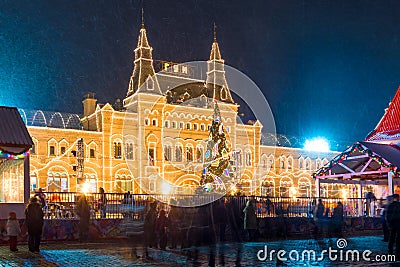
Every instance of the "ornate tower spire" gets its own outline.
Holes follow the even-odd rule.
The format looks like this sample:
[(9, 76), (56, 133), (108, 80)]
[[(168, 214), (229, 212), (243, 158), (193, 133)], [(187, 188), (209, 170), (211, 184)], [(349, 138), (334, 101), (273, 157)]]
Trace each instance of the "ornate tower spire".
[[(153, 48), (149, 45), (147, 37), (146, 30), (144, 24), (144, 12), (142, 8), (142, 23), (139, 35), (136, 49), (134, 51), (135, 56), (134, 63), (134, 68), (133, 73), (130, 79), (129, 88), (128, 87), (127, 97), (137, 92), (146, 81), (150, 84), (150, 87), (146, 86), (145, 90), (146, 92), (148, 88), (150, 93), (159, 93), (155, 85), (155, 84), (159, 84), (153, 80), (155, 72), (153, 65), (152, 52)], [(148, 80), (149, 78), (150, 82)]]
[(220, 51), (219, 46), (216, 40), (216, 26), (214, 22), (214, 38), (212, 46), (209, 60), (207, 62), (207, 74), (206, 85), (209, 96), (221, 101), (226, 102), (233, 103), (233, 102), (225, 76), (224, 64), (224, 60), (222, 59)]

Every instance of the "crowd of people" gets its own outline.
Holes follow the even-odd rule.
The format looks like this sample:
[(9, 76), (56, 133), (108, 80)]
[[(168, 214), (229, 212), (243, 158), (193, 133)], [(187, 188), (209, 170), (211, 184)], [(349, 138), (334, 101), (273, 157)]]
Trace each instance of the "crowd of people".
[(325, 207), (321, 199), (318, 199), (318, 203), (313, 203), (312, 208), (312, 214), (314, 222), (314, 234), (317, 239), (325, 234), (323, 233), (326, 232), (328, 237), (330, 238), (334, 236), (340, 237), (344, 236), (342, 230), (344, 226), (344, 216), (343, 205), (341, 201), (337, 202), (336, 207), (333, 208), (332, 216), (330, 216), (331, 210), (327, 207)]
[[(164, 249), (168, 246), (173, 249), (226, 241), (226, 233), (230, 234), (230, 240), (239, 241), (255, 241), (260, 232), (258, 216), (260, 212), (260, 205), (255, 198), (248, 198), (245, 205), (228, 198), (223, 198), (208, 205), (188, 208), (180, 207), (179, 200), (171, 199), (169, 206), (155, 200), (148, 202), (148, 207), (143, 210), (144, 244), (148, 247), (153, 247)], [(315, 238), (328, 237), (343, 237), (344, 219), (344, 205), (339, 201), (333, 209), (331, 205), (325, 206), (322, 199), (310, 203), (310, 214), (314, 227)], [(399, 194), (388, 197), (386, 202), (380, 201), (384, 237), (383, 241), (388, 242), (388, 250), (391, 255), (394, 251), (394, 246), (396, 247), (395, 254), (400, 258), (400, 209)], [(28, 236), (28, 247), (30, 252), (39, 252), (44, 220), (44, 212), (46, 205), (46, 197), (40, 189), (30, 200), (25, 210), (27, 232)], [(91, 210), (86, 194), (81, 194), (76, 200), (76, 213), (79, 218), (79, 241), (87, 240), (89, 233)], [(15, 212), (10, 212), (6, 227), (9, 238), (10, 251), (18, 251), (17, 244), (18, 237), (22, 232)], [(263, 203), (269, 213), (274, 213), (278, 217), (285, 217), (282, 207), (266, 198)], [(105, 218), (107, 200), (104, 189), (100, 188), (99, 203), (100, 217)], [(130, 204), (134, 203), (132, 195), (128, 191), (120, 204)]]

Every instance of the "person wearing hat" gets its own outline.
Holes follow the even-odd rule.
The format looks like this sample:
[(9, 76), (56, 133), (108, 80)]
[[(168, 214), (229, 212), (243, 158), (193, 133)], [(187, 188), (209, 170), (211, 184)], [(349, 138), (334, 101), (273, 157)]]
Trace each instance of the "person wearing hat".
[(27, 206), (25, 210), (26, 222), (29, 237), (28, 240), (28, 247), (30, 252), (40, 252), (39, 248), (40, 244), (44, 220), (43, 218), (44, 216), (42, 209), (41, 204), (38, 203), (38, 199), (35, 197), (31, 197)]
[(389, 235), (389, 239), (388, 248), (389, 254), (393, 254), (393, 247), (395, 242), (396, 244), (396, 258), (400, 258), (400, 209), (399, 194), (394, 194), (393, 197), (393, 201), (388, 207), (386, 215), (386, 220), (388, 224), (390, 233)]

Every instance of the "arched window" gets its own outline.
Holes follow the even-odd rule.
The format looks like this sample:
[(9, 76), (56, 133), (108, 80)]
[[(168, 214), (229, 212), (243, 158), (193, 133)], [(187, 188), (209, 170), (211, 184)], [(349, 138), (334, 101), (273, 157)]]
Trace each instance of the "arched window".
[(283, 169), (285, 168), (285, 157), (281, 156), (279, 160), (280, 162), (280, 168)]
[(144, 122), (145, 126), (149, 126), (150, 125), (150, 121), (147, 117)]
[(307, 157), (305, 161), (305, 166), (306, 170), (311, 170), (311, 159)]
[(131, 143), (126, 143), (125, 146), (126, 153), (125, 154), (127, 160), (132, 160), (134, 159), (133, 155), (134, 153), (133, 148), (133, 144)]
[(293, 158), (291, 157), (290, 156), (287, 160), (287, 166), (288, 170), (292, 170), (293, 168)]
[(152, 119), (152, 126), (157, 126), (157, 119)]
[(274, 158), (271, 154), (268, 158), (267, 163), (267, 167), (268, 171), (269, 169), (273, 169), (274, 167)]
[(186, 129), (189, 130), (191, 129), (191, 124), (189, 123), (186, 124)]
[(169, 145), (165, 145), (164, 148), (164, 160), (168, 161), (172, 161), (171, 154), (171, 145), (167, 144)]
[(169, 128), (169, 122), (167, 119), (164, 123), (165, 128)]
[(203, 148), (201, 147), (197, 147), (196, 150), (196, 157), (198, 163), (199, 161), (199, 163), (203, 162)]
[(304, 167), (304, 159), (305, 158), (301, 157), (299, 159), (299, 169), (303, 169)]
[(188, 162), (192, 162), (193, 160), (193, 148), (189, 146), (187, 147), (186, 148), (186, 161)]
[(121, 159), (122, 157), (122, 147), (121, 142), (117, 141), (115, 141), (114, 144), (114, 158), (117, 159)]
[(182, 162), (182, 147), (179, 145), (175, 147), (175, 161), (180, 162)]
[(251, 152), (249, 151), (247, 151), (245, 155), (245, 158), (246, 166), (251, 166), (252, 164), (251, 156)]

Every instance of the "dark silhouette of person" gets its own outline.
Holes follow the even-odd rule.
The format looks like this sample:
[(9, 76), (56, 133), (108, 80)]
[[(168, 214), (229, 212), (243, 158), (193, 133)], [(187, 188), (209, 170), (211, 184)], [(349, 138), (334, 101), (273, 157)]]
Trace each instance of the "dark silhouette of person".
[(165, 249), (167, 244), (168, 238), (167, 238), (168, 218), (167, 218), (164, 210), (159, 211), (159, 215), (156, 221), (156, 231), (158, 235), (158, 242), (159, 246), (161, 249)]
[(343, 215), (343, 204), (339, 201), (334, 209), (333, 214), (333, 222), (334, 230), (335, 234), (339, 237), (342, 237), (342, 229), (344, 220)]
[(28, 238), (28, 247), (30, 252), (40, 252), (40, 247), (41, 237), (43, 229), (44, 220), (43, 218), (44, 214), (42, 209), (41, 204), (38, 203), (38, 200), (35, 196), (29, 199), (29, 203), (25, 209), (26, 223), (29, 237)]
[(43, 193), (42, 188), (39, 188), (37, 192), (34, 195), (34, 197), (38, 197), (39, 198), (41, 203), (40, 203), (42, 208), (45, 208), (47, 206), (46, 199), (46, 195)]
[(388, 242), (389, 238), (389, 231), (388, 224), (386, 220), (386, 216), (388, 207), (392, 200), (392, 198), (388, 196), (385, 202), (381, 199), (380, 203), (381, 207), (381, 219), (382, 227), (384, 238), (382, 241), (384, 242)]
[(90, 219), (90, 208), (86, 197), (83, 193), (78, 201), (77, 208), (77, 213), (79, 217), (80, 221), (79, 222), (79, 237), (81, 242), (87, 239), (89, 231)]
[(99, 189), (100, 197), (99, 201), (100, 217), (102, 218), (106, 218), (106, 208), (107, 200), (104, 188), (100, 187)]
[(388, 248), (389, 254), (393, 254), (393, 247), (395, 242), (396, 244), (396, 258), (400, 258), (400, 208), (399, 195), (394, 193), (393, 198), (393, 203), (389, 204), (386, 216), (386, 219), (388, 223), (390, 233), (389, 238)]
[(146, 252), (146, 257), (148, 257), (148, 254), (147, 247), (152, 247), (152, 246), (156, 247), (156, 233), (155, 229), (157, 217), (157, 202), (153, 201), (155, 202), (150, 203), (150, 208), (146, 215), (144, 223), (144, 232), (146, 245), (146, 249), (145, 254)]
[(256, 200), (252, 199), (247, 201), (246, 206), (243, 211), (244, 213), (244, 229), (247, 230), (248, 234), (248, 240), (250, 241), (254, 241), (255, 235), (257, 228), (257, 220), (255, 206), (255, 201)]
[(173, 206), (177, 204), (175, 200), (171, 200), (171, 207), (170, 211), (168, 215), (169, 229), (169, 238), (171, 242), (171, 248), (173, 249), (177, 247), (177, 245), (181, 239), (181, 231), (180, 231), (182, 216), (181, 208), (180, 208), (176, 206)]
[(318, 203), (316, 208), (315, 211), (314, 215), (315, 227), (315, 236), (318, 237), (319, 232), (322, 231), (322, 224), (324, 217), (324, 212), (325, 208), (323, 204), (321, 199), (318, 199)]

